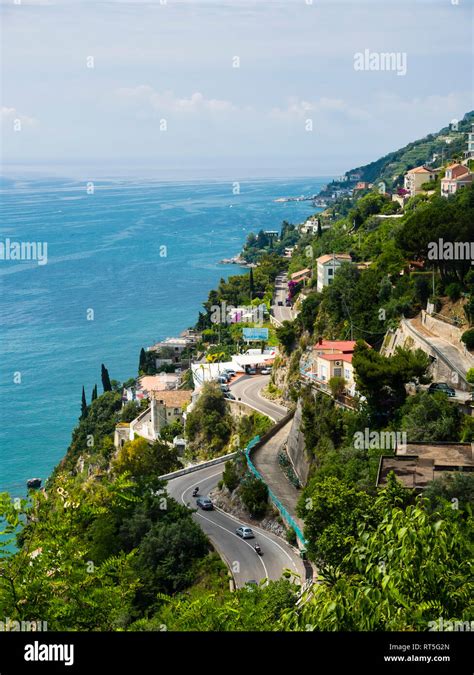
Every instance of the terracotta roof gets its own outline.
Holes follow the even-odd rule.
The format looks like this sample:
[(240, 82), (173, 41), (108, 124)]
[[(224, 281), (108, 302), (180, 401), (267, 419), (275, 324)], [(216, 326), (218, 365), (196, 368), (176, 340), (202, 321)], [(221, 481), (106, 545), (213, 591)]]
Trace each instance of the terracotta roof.
[(310, 269), (308, 268), (306, 268), (292, 274), (291, 275), (291, 279), (293, 279), (297, 277), (305, 275), (310, 273)]
[(409, 173), (433, 173), (432, 171), (423, 166), (418, 166), (420, 167), (417, 167), (406, 172)]
[(357, 341), (332, 341), (323, 339), (321, 343), (317, 342), (314, 346), (314, 349), (325, 351), (326, 350), (336, 350), (340, 352), (350, 353), (353, 352)]
[(152, 392), (152, 397), (156, 400), (164, 403), (168, 407), (182, 407), (190, 402), (192, 393), (190, 390), (168, 390), (164, 391)]
[(318, 263), (322, 263), (323, 264), (331, 260), (334, 258), (337, 260), (346, 260), (351, 261), (352, 259), (350, 255), (348, 254), (325, 254), (327, 255), (320, 256), (317, 260)]

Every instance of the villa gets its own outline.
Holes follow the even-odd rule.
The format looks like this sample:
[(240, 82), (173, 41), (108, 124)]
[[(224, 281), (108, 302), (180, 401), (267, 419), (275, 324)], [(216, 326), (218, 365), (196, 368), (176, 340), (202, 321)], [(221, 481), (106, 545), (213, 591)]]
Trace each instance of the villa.
[(318, 342), (313, 346), (310, 356), (306, 363), (306, 370), (305, 375), (311, 380), (324, 386), (329, 386), (329, 381), (335, 377), (342, 377), (345, 381), (345, 391), (351, 396), (355, 396), (356, 392), (356, 387), (352, 362), (353, 354), (356, 344), (354, 340), (346, 341), (335, 341), (319, 338)]
[(424, 166), (419, 166), (407, 172), (404, 177), (404, 189), (408, 192), (411, 197), (417, 195), (423, 191), (421, 186), (425, 183), (436, 180), (436, 172)]
[(465, 187), (471, 184), (473, 179), (473, 175), (466, 166), (458, 163), (453, 163), (446, 168), (445, 176), (441, 181), (441, 196), (448, 197), (456, 193), (458, 189)]
[(336, 271), (343, 263), (352, 262), (352, 257), (348, 254), (329, 254), (321, 256), (317, 259), (317, 291), (321, 292), (324, 288), (332, 283)]

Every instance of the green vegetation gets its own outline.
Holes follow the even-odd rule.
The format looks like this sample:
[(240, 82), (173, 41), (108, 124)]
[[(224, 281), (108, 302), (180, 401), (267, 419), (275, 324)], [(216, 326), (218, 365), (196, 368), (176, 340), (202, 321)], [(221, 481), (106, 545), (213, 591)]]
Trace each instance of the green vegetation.
[(205, 383), (198, 401), (187, 417), (186, 430), (186, 438), (188, 442), (187, 450), (191, 456), (199, 457), (201, 459), (209, 459), (221, 455), (231, 436), (233, 424), (232, 417), (228, 411), (224, 397), (218, 385), (214, 383)]

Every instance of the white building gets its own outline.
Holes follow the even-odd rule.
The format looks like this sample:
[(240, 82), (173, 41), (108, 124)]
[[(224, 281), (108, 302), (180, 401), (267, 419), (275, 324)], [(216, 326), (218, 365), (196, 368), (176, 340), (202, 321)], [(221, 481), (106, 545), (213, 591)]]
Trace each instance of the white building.
[(337, 270), (343, 263), (352, 262), (351, 256), (348, 254), (329, 254), (318, 257), (317, 261), (317, 291), (320, 292), (327, 286), (332, 283), (335, 274)]

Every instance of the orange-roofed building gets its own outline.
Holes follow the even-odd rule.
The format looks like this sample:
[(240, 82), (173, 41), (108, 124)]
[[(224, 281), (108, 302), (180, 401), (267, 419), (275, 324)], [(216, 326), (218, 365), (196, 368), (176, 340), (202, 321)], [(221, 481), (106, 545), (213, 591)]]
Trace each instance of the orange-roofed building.
[(422, 192), (421, 186), (425, 183), (435, 180), (436, 176), (435, 172), (423, 166), (419, 166), (407, 172), (404, 177), (404, 187), (408, 192), (411, 197)]
[(327, 286), (332, 283), (335, 274), (338, 268), (344, 263), (349, 263), (353, 261), (349, 254), (328, 254), (319, 257), (317, 260), (317, 291), (320, 292)]
[(465, 187), (471, 184), (473, 179), (473, 175), (466, 166), (458, 163), (453, 163), (446, 168), (445, 176), (441, 181), (441, 196), (448, 197), (456, 193), (458, 189)]

